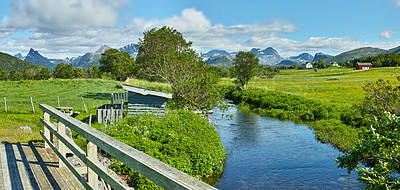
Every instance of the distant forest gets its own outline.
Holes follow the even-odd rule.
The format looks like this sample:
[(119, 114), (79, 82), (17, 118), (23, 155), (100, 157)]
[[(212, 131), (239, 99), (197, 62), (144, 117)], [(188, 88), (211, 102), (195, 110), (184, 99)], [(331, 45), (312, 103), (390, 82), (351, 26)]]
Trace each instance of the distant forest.
[(351, 62), (350, 60), (351, 66), (355, 66), (356, 63), (361, 62), (368, 62), (372, 63), (373, 67), (390, 67), (399, 66), (400, 62), (400, 53), (394, 53), (390, 54), (384, 54), (376, 56), (370, 57), (363, 57), (355, 59), (354, 58)]

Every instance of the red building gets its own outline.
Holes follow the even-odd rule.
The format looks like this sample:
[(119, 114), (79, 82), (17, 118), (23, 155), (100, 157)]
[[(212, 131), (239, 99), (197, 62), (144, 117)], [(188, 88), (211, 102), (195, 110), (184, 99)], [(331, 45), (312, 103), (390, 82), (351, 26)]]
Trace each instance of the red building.
[(370, 63), (357, 63), (356, 65), (356, 69), (359, 70), (371, 69), (372, 68), (372, 64)]

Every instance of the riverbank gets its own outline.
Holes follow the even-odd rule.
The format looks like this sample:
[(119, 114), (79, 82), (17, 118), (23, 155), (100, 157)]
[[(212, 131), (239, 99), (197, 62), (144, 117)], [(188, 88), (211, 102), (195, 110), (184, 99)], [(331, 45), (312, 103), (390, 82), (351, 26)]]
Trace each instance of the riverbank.
[(330, 104), (318, 101), (309, 100), (299, 96), (281, 93), (258, 88), (251, 88), (241, 91), (235, 91), (226, 96), (235, 103), (244, 108), (257, 114), (262, 116), (276, 118), (282, 120), (290, 120), (307, 124), (314, 130), (316, 138), (321, 142), (330, 144), (342, 151), (346, 151), (353, 147), (356, 142), (360, 139), (363, 128), (356, 128), (345, 124), (341, 119), (343, 115), (349, 112), (350, 110)]

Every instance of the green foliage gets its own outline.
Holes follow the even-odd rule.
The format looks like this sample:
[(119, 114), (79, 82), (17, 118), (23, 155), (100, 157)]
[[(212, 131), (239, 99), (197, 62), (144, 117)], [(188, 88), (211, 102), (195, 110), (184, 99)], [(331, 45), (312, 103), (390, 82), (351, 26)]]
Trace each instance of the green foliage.
[(233, 60), (233, 65), (235, 73), (240, 84), (242, 86), (243, 86), (245, 90), (248, 86), (248, 82), (255, 76), (257, 72), (257, 68), (259, 67), (259, 58), (255, 56), (256, 55), (250, 52), (239, 51), (239, 52)]
[[(218, 135), (208, 122), (197, 115), (188, 111), (180, 110), (174, 110), (167, 113), (165, 118), (158, 118), (152, 115), (145, 114), (143, 116), (129, 117), (115, 124), (106, 131), (107, 134), (161, 161), (198, 179), (204, 180), (214, 174), (222, 173), (225, 156), (225, 152)], [(131, 169), (117, 162), (111, 166), (118, 172), (130, 175), (131, 185), (141, 189), (153, 189), (156, 187), (154, 183), (146, 179), (141, 175), (135, 172)]]
[(50, 75), (51, 71), (48, 67), (45, 67), (38, 69), (36, 73), (35, 78), (37, 80), (46, 80), (50, 78)]
[(85, 78), (86, 76), (86, 69), (84, 68), (78, 67), (74, 69), (74, 77), (77, 78)]
[[(354, 142), (359, 139), (360, 130), (347, 125), (341, 120), (346, 112), (350, 110), (340, 108), (332, 104), (328, 104), (320, 101), (310, 100), (299, 96), (288, 94), (257, 88), (250, 88), (242, 91), (236, 91), (230, 94), (228, 98), (233, 100), (237, 104), (242, 102), (249, 104), (249, 109), (254, 112), (263, 116), (273, 117), (284, 120), (291, 120), (307, 122), (315, 130), (316, 138), (323, 142), (328, 142), (340, 149), (345, 151), (354, 146)], [(344, 117), (350, 120), (355, 118)]]
[(324, 69), (328, 67), (323, 61), (324, 60), (320, 59), (318, 61), (313, 63), (313, 68)]
[(55, 78), (68, 79), (72, 79), (74, 76), (74, 69), (72, 63), (66, 64), (62, 63), (57, 64), (57, 66), (55, 66), (55, 69), (53, 75)]
[(381, 116), (385, 112), (389, 112), (398, 116), (400, 116), (400, 85), (397, 83), (389, 81), (385, 81), (380, 79), (375, 82), (370, 82), (366, 84), (363, 88), (367, 95), (364, 101), (357, 108), (365, 115)]
[(168, 60), (165, 56), (168, 55), (173, 56), (177, 55), (182, 52), (189, 51), (193, 42), (186, 42), (181, 33), (175, 29), (165, 26), (160, 29), (154, 28), (143, 33), (145, 38), (140, 39), (138, 44), (139, 48), (137, 57), (136, 61), (143, 74), (146, 74), (140, 76), (145, 79), (161, 81), (160, 77), (165, 75), (161, 73)]
[(400, 181), (399, 177), (400, 171), (400, 132), (400, 122), (398, 117), (392, 114), (385, 112), (381, 118), (375, 118), (369, 130), (365, 131), (365, 138), (355, 145), (357, 146), (347, 153), (338, 157), (337, 160), (340, 168), (346, 168), (349, 173), (355, 169), (360, 177), (359, 180), (367, 184), (367, 189), (400, 189)]
[(350, 64), (354, 67), (355, 66), (357, 62), (371, 62), (374, 68), (375, 67), (393, 67), (400, 64), (400, 53), (393, 53), (389, 54), (383, 54), (375, 56), (369, 57), (362, 57), (357, 59), (353, 59)]
[(0, 68), (0, 81), (5, 81), (9, 78), (8, 77), (7, 73)]
[(42, 68), (43, 66), (25, 61), (19, 59), (11, 55), (4, 53), (0, 52), (0, 68), (7, 72), (14, 70), (19, 73), (23, 73), (25, 69), (29, 68), (36, 69)]
[(122, 81), (126, 80), (128, 76), (132, 74), (134, 70), (134, 60), (127, 52), (121, 51), (114, 49), (109, 49), (104, 52), (100, 60), (100, 65), (99, 69), (103, 72), (110, 72), (113, 78)]
[(176, 107), (194, 110), (201, 110), (206, 111), (223, 103), (223, 97), (215, 87), (218, 81), (218, 79), (209, 67), (195, 51), (190, 47), (192, 43), (185, 40), (180, 32), (172, 28), (166, 27), (159, 28), (161, 29), (154, 28), (144, 33), (144, 38), (140, 40), (137, 62), (143, 73), (147, 75), (146, 79), (149, 79), (164, 82), (170, 85), (173, 91), (173, 100)]
[(97, 67), (99, 66), (94, 65), (90, 65), (88, 69), (87, 70), (87, 77), (93, 79), (97, 78), (101, 78), (101, 72), (99, 68)]

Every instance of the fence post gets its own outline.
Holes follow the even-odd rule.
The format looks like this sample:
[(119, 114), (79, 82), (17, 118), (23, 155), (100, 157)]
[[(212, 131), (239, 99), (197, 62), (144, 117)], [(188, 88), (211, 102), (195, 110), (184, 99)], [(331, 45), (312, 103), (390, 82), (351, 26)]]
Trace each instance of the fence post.
[(89, 119), (89, 126), (91, 126), (92, 116), (92, 114), (90, 114)]
[[(47, 127), (44, 127), (44, 136), (49, 140), (51, 140), (51, 136), (50, 131)], [(44, 114), (43, 118), (45, 122), (50, 123), (50, 115), (46, 112), (44, 112)], [(49, 144), (46, 141), (45, 144), (45, 148), (50, 148)]]
[(59, 108), (60, 106), (59, 95), (58, 97), (57, 95), (57, 104)]
[[(57, 130), (59, 134), (65, 138), (67, 138), (66, 135), (66, 129), (65, 125), (61, 122), (58, 122), (58, 130)], [(62, 156), (66, 157), (67, 149), (67, 148), (64, 144), (64, 143), (59, 140), (58, 141), (58, 148)], [(62, 162), (60, 158), (59, 161), (59, 166), (60, 168), (65, 167), (66, 167), (66, 166), (63, 161)]]
[(4, 97), (5, 111), (7, 114), (7, 106), (6, 101), (6, 97)]
[(31, 96), (30, 98), (31, 104), (32, 105), (32, 109), (33, 113), (35, 113), (33, 101)]
[(114, 95), (115, 94), (111, 93), (111, 104), (114, 104)]
[(84, 107), (85, 111), (86, 114), (87, 112), (87, 110), (83, 97), (81, 96)]
[[(97, 146), (91, 142), (87, 141), (87, 151), (88, 159), (94, 162), (97, 162)], [(88, 182), (91, 187), (95, 190), (96, 189), (98, 189), (98, 175), (92, 170), (88, 167), (87, 166), (88, 172)]]

